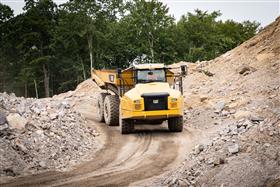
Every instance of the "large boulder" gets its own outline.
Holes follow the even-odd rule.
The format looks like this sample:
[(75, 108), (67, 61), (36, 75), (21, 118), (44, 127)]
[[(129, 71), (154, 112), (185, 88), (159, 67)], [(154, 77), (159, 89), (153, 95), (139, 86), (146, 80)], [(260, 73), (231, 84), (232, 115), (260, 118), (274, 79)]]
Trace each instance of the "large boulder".
[(21, 116), (17, 113), (12, 113), (7, 116), (7, 121), (11, 129), (20, 129), (18, 130), (25, 128), (26, 123), (27, 125), (27, 120), (25, 118)]

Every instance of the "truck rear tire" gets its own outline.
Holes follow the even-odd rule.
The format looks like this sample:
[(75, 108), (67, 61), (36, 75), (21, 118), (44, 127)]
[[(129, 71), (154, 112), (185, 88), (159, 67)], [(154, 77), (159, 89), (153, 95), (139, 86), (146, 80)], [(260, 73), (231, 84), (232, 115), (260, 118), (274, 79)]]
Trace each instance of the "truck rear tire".
[(104, 119), (104, 103), (105, 97), (109, 94), (107, 93), (100, 93), (99, 95), (98, 93), (97, 100), (97, 106), (96, 104), (97, 114), (96, 119), (98, 122), (102, 122), (106, 121)]
[(121, 134), (128, 134), (133, 132), (134, 130), (134, 125), (133, 120), (125, 119), (121, 119), (120, 122), (120, 126)]
[(106, 124), (110, 126), (118, 126), (119, 124), (119, 97), (116, 95), (108, 95), (105, 97), (104, 104), (104, 119)]
[(171, 132), (182, 132), (183, 130), (183, 117), (174, 117), (176, 118), (172, 118), (168, 119), (168, 127)]

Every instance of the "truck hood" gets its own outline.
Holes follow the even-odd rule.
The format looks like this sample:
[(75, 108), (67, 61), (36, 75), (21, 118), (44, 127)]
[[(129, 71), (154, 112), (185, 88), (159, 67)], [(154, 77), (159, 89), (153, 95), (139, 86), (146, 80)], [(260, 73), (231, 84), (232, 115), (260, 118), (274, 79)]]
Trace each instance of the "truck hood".
[(181, 95), (180, 91), (176, 90), (170, 88), (169, 84), (164, 82), (165, 83), (159, 82), (151, 82), (153, 83), (138, 84), (132, 89), (126, 93), (125, 92), (125, 96), (126, 96), (133, 100), (137, 99), (141, 99), (141, 95), (145, 93), (160, 93), (164, 92), (169, 93), (170, 96), (175, 98), (179, 98)]

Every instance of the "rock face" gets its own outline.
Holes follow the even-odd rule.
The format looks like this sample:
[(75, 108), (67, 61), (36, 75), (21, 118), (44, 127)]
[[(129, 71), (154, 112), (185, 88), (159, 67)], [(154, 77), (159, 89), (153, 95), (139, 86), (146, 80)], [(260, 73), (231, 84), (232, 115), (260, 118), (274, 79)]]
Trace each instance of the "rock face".
[(76, 164), (88, 158), (99, 146), (95, 137), (99, 135), (94, 128), (89, 128), (85, 119), (74, 107), (72, 102), (77, 98), (66, 97), (61, 97), (45, 99), (19, 98), (12, 94), (0, 93), (0, 176), (16, 176), (26, 173), (32, 173), (41, 170), (51, 169), (62, 170), (69, 168)]
[(21, 116), (17, 113), (12, 113), (7, 116), (7, 121), (11, 129), (17, 129), (21, 130), (21, 129), (25, 128), (26, 123), (27, 125), (27, 120), (23, 117)]

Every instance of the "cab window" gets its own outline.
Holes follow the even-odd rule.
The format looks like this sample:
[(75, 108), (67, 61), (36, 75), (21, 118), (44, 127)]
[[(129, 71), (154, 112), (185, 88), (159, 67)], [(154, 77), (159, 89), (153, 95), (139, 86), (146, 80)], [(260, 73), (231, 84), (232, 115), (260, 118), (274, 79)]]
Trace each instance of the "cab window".
[(166, 82), (165, 70), (163, 69), (157, 69), (153, 70), (137, 70), (137, 82), (140, 83), (158, 82)]

